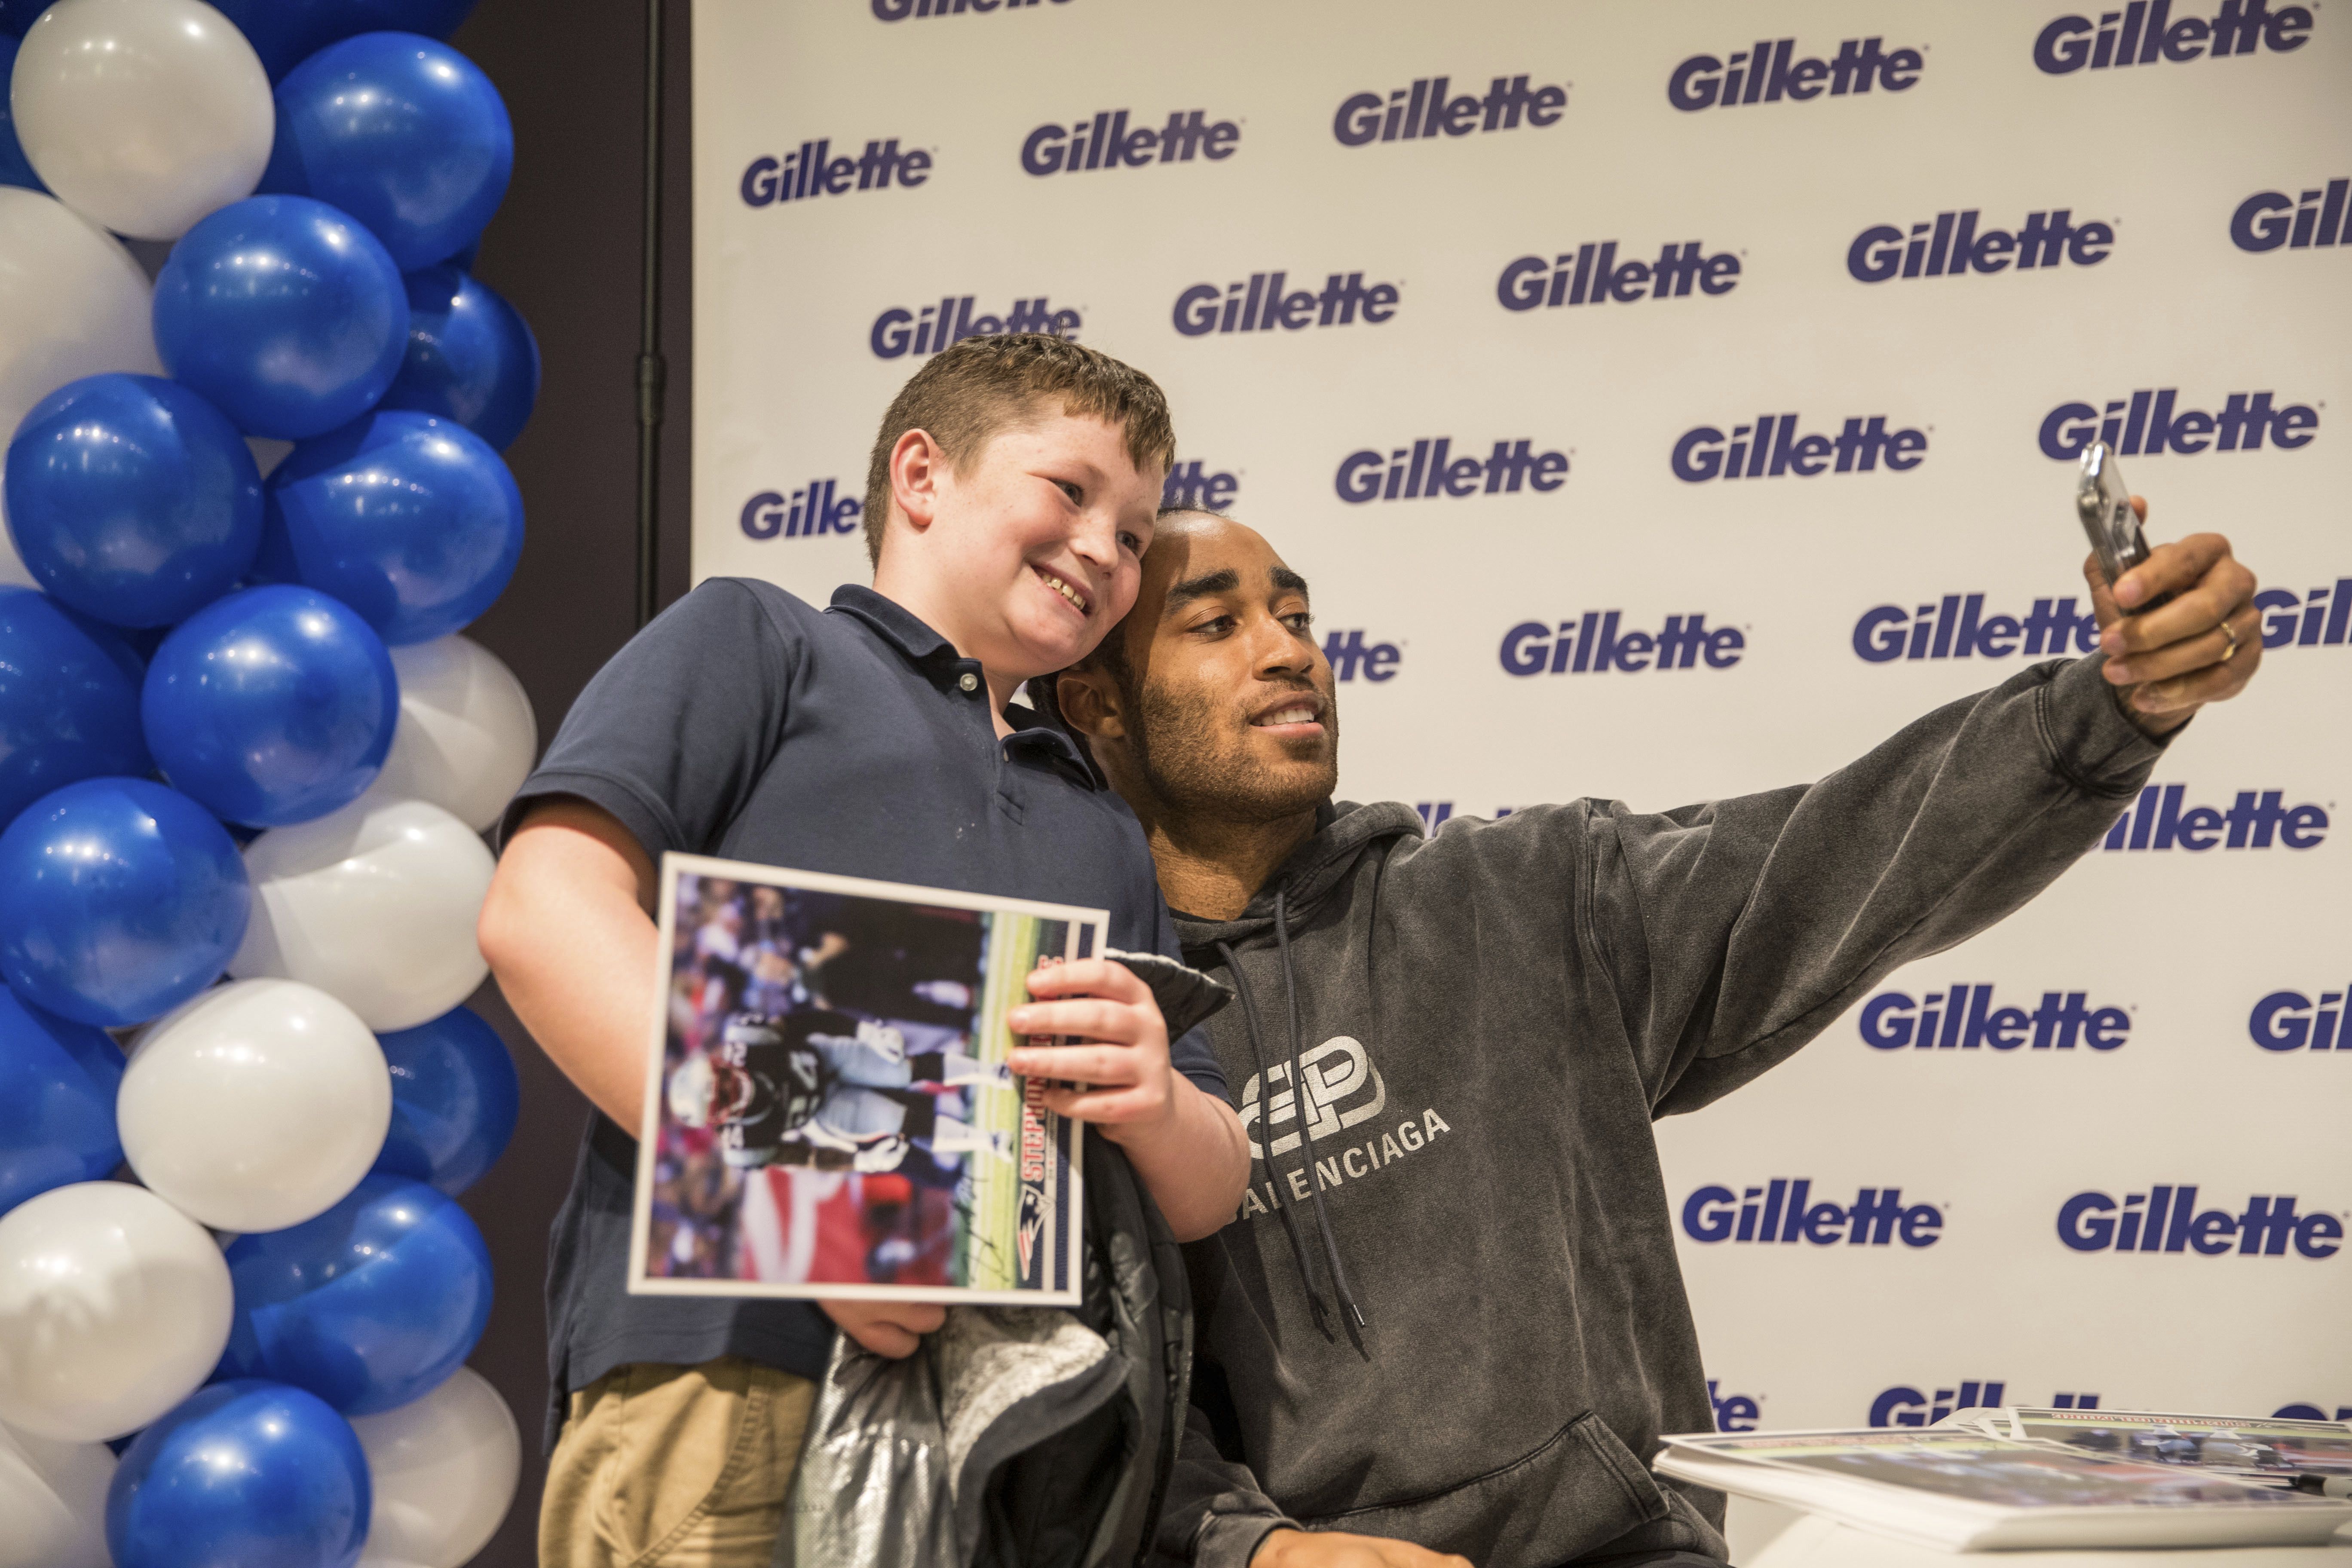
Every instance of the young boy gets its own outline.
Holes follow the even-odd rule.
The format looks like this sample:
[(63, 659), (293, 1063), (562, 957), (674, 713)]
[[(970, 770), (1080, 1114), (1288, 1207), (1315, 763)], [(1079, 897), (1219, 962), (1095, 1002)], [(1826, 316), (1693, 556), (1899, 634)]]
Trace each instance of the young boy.
[[(506, 851), (481, 919), (480, 943), (518, 1016), (597, 1108), (552, 1238), (548, 1301), (557, 1440), (541, 1511), (541, 1561), (551, 1568), (667, 1563), (764, 1568), (834, 1325), (880, 1354), (905, 1355), (943, 1319), (940, 1307), (881, 1302), (805, 1303), (627, 1296), (623, 1278), (658, 940), (650, 911), (658, 857), (667, 849), (1108, 910), (1110, 946), (1174, 955), (1177, 946), (1139, 826), (1059, 732), (1007, 703), (1020, 682), (1076, 663), (1132, 605), (1174, 438), (1163, 396), (1148, 376), (1050, 334), (968, 339), (926, 363), (892, 404), (872, 452), (865, 511), (874, 587), (843, 586), (823, 612), (763, 582), (706, 582), (638, 635), (590, 684), (506, 816)], [(1208, 1236), (1235, 1212), (1246, 1174), (1245, 1144), (1215, 1060), (1197, 1031), (1171, 1045), (1150, 992), (1123, 966), (1096, 959), (1041, 971), (1011, 1022), (1017, 1033), (1079, 1037), (1089, 1044), (1013, 1052), (1013, 1070), (1088, 1084), (1050, 1091), (1047, 1102), (1118, 1144), (1181, 1240)]]

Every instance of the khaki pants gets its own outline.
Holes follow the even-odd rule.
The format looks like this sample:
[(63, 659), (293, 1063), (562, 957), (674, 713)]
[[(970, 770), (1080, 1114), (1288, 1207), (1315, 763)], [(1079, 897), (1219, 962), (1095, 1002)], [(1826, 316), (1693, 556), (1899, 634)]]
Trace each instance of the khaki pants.
[(641, 1363), (624, 1366), (571, 1395), (569, 1414), (551, 1464), (541, 1515), (541, 1568), (769, 1568), (815, 1387), (809, 1380), (731, 1356), (695, 1366)]

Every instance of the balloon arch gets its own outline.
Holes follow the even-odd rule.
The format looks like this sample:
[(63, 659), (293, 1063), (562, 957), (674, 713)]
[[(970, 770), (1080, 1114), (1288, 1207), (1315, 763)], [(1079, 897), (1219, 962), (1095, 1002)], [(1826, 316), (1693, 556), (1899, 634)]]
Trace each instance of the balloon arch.
[(536, 728), (520, 682), (461, 631), (503, 591), (522, 547), (522, 501), (502, 458), (536, 400), (540, 356), (522, 318), (467, 270), (512, 170), (512, 130), (497, 90), (445, 37), (472, 0), (0, 0), (0, 438), (6, 438), (0, 592), (0, 1568), (457, 1568), (483, 1546), (510, 1506), (520, 1458), (516, 1421), (487, 1383), (465, 1368), (492, 1301), (489, 1255), (457, 1198), (500, 1154), (520, 1110), (516, 1072), (498, 1036), (463, 1004), (487, 975), (473, 931), (493, 865), (481, 837), (533, 761)]

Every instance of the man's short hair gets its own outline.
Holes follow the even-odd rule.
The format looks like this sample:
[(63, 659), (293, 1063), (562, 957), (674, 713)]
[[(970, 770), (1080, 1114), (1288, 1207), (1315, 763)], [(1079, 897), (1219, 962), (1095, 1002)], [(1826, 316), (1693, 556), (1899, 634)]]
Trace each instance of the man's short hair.
[(1172, 422), (1163, 392), (1150, 377), (1107, 354), (1050, 333), (1022, 332), (967, 338), (932, 357), (902, 388), (883, 419), (870, 458), (862, 522), (869, 560), (877, 565), (891, 501), (890, 455), (898, 441), (909, 430), (923, 429), (938, 443), (951, 466), (961, 469), (996, 436), (1049, 414), (1055, 401), (1067, 416), (1097, 417), (1123, 429), (1129, 457), (1139, 472), (1171, 466), (1175, 448)]

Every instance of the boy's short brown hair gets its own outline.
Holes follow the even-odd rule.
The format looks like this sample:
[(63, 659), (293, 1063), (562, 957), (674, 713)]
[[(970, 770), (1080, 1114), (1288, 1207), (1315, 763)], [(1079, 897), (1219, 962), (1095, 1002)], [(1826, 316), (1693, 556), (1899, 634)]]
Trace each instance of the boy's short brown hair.
[(1096, 417), (1124, 429), (1127, 452), (1139, 472), (1171, 466), (1176, 445), (1165, 396), (1151, 377), (1097, 351), (1049, 333), (1022, 332), (963, 339), (930, 359), (901, 389), (885, 416), (871, 453), (862, 520), (868, 558), (877, 565), (891, 501), (890, 456), (899, 438), (909, 430), (923, 429), (938, 443), (951, 465), (961, 468), (998, 435), (1023, 425), (1055, 400), (1068, 416)]

